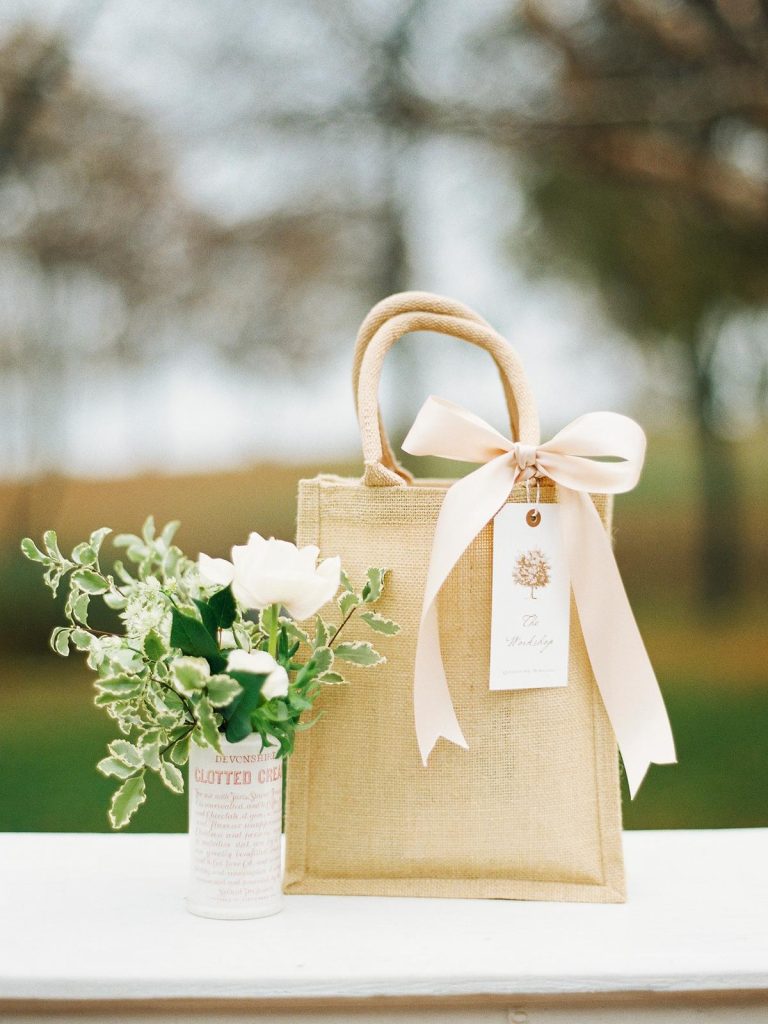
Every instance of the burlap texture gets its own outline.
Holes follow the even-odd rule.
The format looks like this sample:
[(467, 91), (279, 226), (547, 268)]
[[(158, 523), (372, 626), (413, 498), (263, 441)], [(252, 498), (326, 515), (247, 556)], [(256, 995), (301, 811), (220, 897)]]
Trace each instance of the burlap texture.
[[(488, 690), (491, 601), (492, 526), (486, 527), (455, 567), (439, 598), (441, 642), (451, 695), (470, 750), (440, 741), (424, 769), (416, 745), (412, 703), (414, 652), (433, 532), (447, 482), (403, 488), (374, 488), (331, 476), (300, 483), (298, 544), (317, 543), (323, 555), (339, 554), (352, 579), (361, 581), (369, 564), (387, 566), (392, 572), (379, 610), (402, 625), (399, 636), (378, 641), (388, 663), (373, 669), (347, 668), (351, 685), (327, 690), (320, 700), (326, 715), (314, 728), (300, 735), (288, 769), (286, 892), (295, 893), (480, 897), (616, 902), (624, 898), (618, 765), (615, 741), (592, 674), (575, 609), (572, 603), (569, 684), (566, 688), (494, 692)], [(609, 500), (600, 495), (595, 501), (604, 522), (610, 517)], [(371, 637), (351, 620), (349, 639)], [(555, 500), (555, 487), (543, 487), (542, 502)], [(518, 487), (509, 500), (525, 501), (525, 487)]]
[[(366, 455), (366, 481), (328, 476), (300, 482), (297, 544), (317, 544), (322, 556), (339, 555), (352, 580), (361, 583), (368, 565), (384, 566), (392, 570), (379, 610), (402, 625), (399, 636), (375, 638), (388, 662), (373, 669), (344, 666), (351, 685), (326, 689), (320, 700), (326, 714), (314, 728), (299, 735), (287, 774), (285, 891), (291, 893), (504, 898), (605, 902), (624, 900), (617, 746), (595, 682), (572, 600), (568, 687), (490, 692), (489, 673), (493, 534), (490, 523), (465, 552), (442, 589), (438, 603), (442, 652), (452, 697), (469, 751), (440, 739), (424, 769), (416, 744), (412, 696), (415, 648), (434, 528), (449, 480), (425, 480), (409, 486), (399, 472), (373, 405), (369, 404), (364, 449), (376, 449), (369, 432), (381, 429), (383, 438), (373, 459)], [(594, 498), (601, 520), (610, 529), (611, 500), (601, 495)], [(345, 639), (371, 639), (370, 629), (351, 620)], [(395, 297), (393, 315), (414, 295), (419, 308), (434, 297), (412, 293)], [(382, 340), (382, 322), (372, 327), (379, 344), (375, 377), (391, 337)], [(557, 487), (545, 480), (540, 501), (557, 501)], [(524, 485), (511, 493), (510, 502), (526, 501)], [(338, 623), (338, 610), (329, 605), (321, 614)], [(525, 396), (511, 414), (525, 416)]]

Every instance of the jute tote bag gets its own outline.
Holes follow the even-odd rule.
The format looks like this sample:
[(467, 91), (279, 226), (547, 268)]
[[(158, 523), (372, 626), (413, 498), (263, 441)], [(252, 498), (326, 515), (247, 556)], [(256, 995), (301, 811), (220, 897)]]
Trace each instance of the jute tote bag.
[[(502, 898), (606, 902), (624, 900), (620, 794), (616, 742), (593, 676), (572, 600), (568, 687), (490, 692), (488, 683), (493, 528), (486, 526), (461, 558), (440, 592), (438, 610), (443, 658), (453, 702), (470, 749), (439, 741), (424, 768), (417, 748), (413, 714), (414, 655), (433, 534), (443, 498), (452, 480), (413, 480), (396, 462), (379, 414), (377, 392), (383, 361), (388, 349), (409, 331), (432, 331), (462, 339), (487, 351), (497, 364), (508, 405), (513, 439), (536, 444), (538, 433), (536, 406), (516, 352), (482, 318), (459, 303), (426, 293), (402, 293), (377, 304), (363, 323), (358, 337), (353, 372), (365, 465), (363, 480), (326, 475), (300, 482), (297, 543), (318, 545), (322, 556), (339, 555), (352, 580), (362, 579), (369, 564), (392, 570), (379, 611), (402, 625), (401, 633), (379, 645), (388, 662), (372, 671), (350, 667), (351, 686), (329, 687), (321, 700), (326, 714), (313, 729), (300, 734), (288, 771), (286, 819), (287, 847), (285, 890), (290, 893)], [(593, 499), (606, 529), (610, 526), (610, 497)], [(546, 479), (541, 486), (541, 503), (557, 502), (557, 488)], [(526, 502), (526, 488), (519, 484), (507, 501)], [(352, 619), (348, 639), (362, 638), (356, 634)]]

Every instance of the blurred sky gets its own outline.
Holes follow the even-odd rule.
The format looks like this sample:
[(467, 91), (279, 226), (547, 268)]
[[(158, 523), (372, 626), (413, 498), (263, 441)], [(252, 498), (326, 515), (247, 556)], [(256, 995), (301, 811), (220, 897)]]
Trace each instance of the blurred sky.
[[(354, 88), (355, 69), (333, 52), (333, 38), (319, 38), (306, 4), (291, 0), (253, 5), (247, 18), (237, 1), (148, 3), (120, 0), (91, 5), (63, 0), (3, 0), (0, 34), (27, 18), (74, 33), (77, 65), (105, 91), (142, 110), (167, 141), (174, 156), (178, 183), (191, 201), (225, 221), (259, 213), (308, 187), (316, 155), (301, 145), (237, 130), (239, 116), (265, 88), (278, 93), (285, 83), (269, 78), (254, 58), (252, 73), (229, 73), (209, 55), (238, 43), (238, 62), (250, 31), (263, 52), (265, 40), (284, 76), (298, 76), (306, 93), (324, 101), (318, 90)], [(450, 294), (474, 306), (519, 348), (539, 401), (545, 432), (552, 432), (581, 412), (604, 407), (634, 413), (640, 396), (654, 395), (656, 418), (675, 392), (676, 382), (649, 382), (647, 363), (600, 318), (594, 298), (572, 286), (530, 282), (514, 266), (508, 229), (523, 212), (522, 199), (513, 178), (481, 144), (443, 137), (410, 150), (404, 176), (417, 214), (408, 222), (413, 287)], [(183, 359), (166, 355), (119, 377), (110, 369), (89, 371), (88, 392), (103, 397), (97, 406), (84, 401), (71, 406), (59, 445), (50, 457), (62, 471), (86, 475), (124, 475), (143, 469), (173, 471), (227, 468), (270, 457), (297, 460), (353, 455), (359, 449), (348, 375), (357, 323), (350, 322), (327, 360), (306, 372), (265, 378), (241, 371), (204, 348), (185, 349)], [(408, 408), (412, 416), (430, 391), (462, 402), (503, 426), (501, 392), (491, 363), (469, 346), (429, 338), (408, 381)], [(500, 0), (444, 0), (427, 35), (430, 50), (418, 70), (433, 77), (432, 87), (451, 92), (452, 52), (469, 16), (476, 26), (510, 6)], [(0, 382), (0, 474), (19, 475), (26, 471), (10, 420), (19, 415), (12, 376)], [(405, 417), (398, 394), (406, 386), (393, 367), (385, 372), (383, 405)], [(362, 150), (354, 171), (355, 187), (376, 189), (375, 156)], [(509, 70), (519, 91), (543, 69), (519, 63)], [(358, 5), (368, 18), (387, 18), (388, 0), (368, 0)], [(85, 12), (88, 28), (80, 34), (80, 19)], [(327, 75), (335, 60), (339, 75)]]

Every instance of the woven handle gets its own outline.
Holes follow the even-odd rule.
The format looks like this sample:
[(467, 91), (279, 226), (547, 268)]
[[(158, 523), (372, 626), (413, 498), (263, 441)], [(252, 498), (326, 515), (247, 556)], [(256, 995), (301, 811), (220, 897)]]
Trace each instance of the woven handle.
[(395, 459), (381, 416), (378, 400), (379, 382), (386, 352), (404, 335), (413, 331), (432, 331), (455, 337), (487, 350), (496, 362), (505, 391), (513, 438), (535, 445), (539, 440), (538, 416), (532, 393), (518, 356), (512, 346), (476, 313), (458, 302), (429, 293), (409, 292), (391, 296), (373, 308), (361, 326), (356, 345), (353, 373), (365, 466), (364, 483), (370, 486), (401, 486), (413, 480)]

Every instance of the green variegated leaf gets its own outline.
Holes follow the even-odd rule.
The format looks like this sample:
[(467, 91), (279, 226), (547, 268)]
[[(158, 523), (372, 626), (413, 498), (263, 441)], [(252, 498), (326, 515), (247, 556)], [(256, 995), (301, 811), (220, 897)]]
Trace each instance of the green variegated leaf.
[(342, 593), (337, 602), (341, 611), (342, 615), (346, 617), (353, 609), (361, 604), (362, 598), (352, 592), (346, 591)]
[(174, 661), (171, 668), (171, 680), (176, 690), (185, 696), (190, 697), (202, 691), (209, 679), (209, 666), (203, 658), (187, 657), (181, 657)]
[(354, 593), (354, 589), (348, 576), (346, 572), (342, 569), (340, 572), (340, 583), (343, 590), (350, 593)]
[(346, 684), (348, 681), (339, 673), (335, 671), (328, 671), (330, 672), (325, 672), (318, 676), (319, 681), (324, 684), (333, 685)]
[(200, 697), (195, 700), (195, 712), (201, 732), (207, 744), (219, 752), (221, 752), (221, 736), (218, 730), (218, 726), (212, 705), (206, 697)]
[(74, 619), (87, 626), (88, 615), (90, 600), (90, 596), (86, 593), (81, 593), (74, 600), (72, 606), (72, 614)]
[(104, 602), (110, 609), (119, 611), (125, 608), (127, 604), (127, 599), (117, 591), (112, 591), (109, 593), (105, 594), (103, 598)]
[(89, 668), (95, 671), (99, 671), (105, 657), (105, 653), (98, 643), (93, 645), (87, 655), (86, 662)]
[(72, 633), (72, 629), (68, 627), (55, 627), (50, 638), (50, 646), (56, 653), (63, 657), (69, 656), (69, 641)]
[(106, 708), (109, 713), (120, 713), (124, 709), (128, 709), (130, 705), (130, 700), (126, 700), (124, 697), (97, 690), (94, 700), (95, 706)]
[(146, 800), (146, 794), (144, 778), (143, 773), (126, 780), (113, 796), (109, 811), (109, 819), (113, 828), (119, 829), (125, 826), (138, 808)]
[(380, 597), (383, 589), (385, 578), (389, 570), (384, 568), (369, 568), (367, 571), (367, 581), (362, 591), (362, 598), (365, 603), (374, 604)]
[(74, 628), (71, 633), (71, 640), (75, 647), (80, 651), (84, 651), (89, 650), (94, 638), (94, 636), (86, 630)]
[(44, 545), (50, 557), (60, 562), (66, 561), (63, 556), (58, 546), (57, 535), (54, 530), (49, 530), (44, 533), (43, 538)]
[(175, 535), (181, 525), (179, 520), (175, 520), (167, 523), (162, 529), (160, 539), (166, 547), (170, 547)]
[(143, 759), (144, 764), (148, 767), (156, 771), (160, 770), (160, 751), (161, 743), (165, 742), (164, 736), (158, 728), (153, 730), (148, 730), (141, 738), (139, 745), (139, 749)]
[(242, 693), (242, 686), (234, 679), (228, 675), (221, 674), (212, 676), (207, 680), (206, 692), (209, 700), (214, 707), (225, 707), (233, 700)]
[(140, 654), (132, 649), (127, 647), (123, 647), (109, 652), (108, 658), (112, 671), (117, 668), (127, 673), (135, 673), (141, 670), (144, 666), (143, 660)]
[(334, 653), (329, 647), (325, 646), (317, 649), (313, 652), (311, 659), (315, 672), (319, 674), (328, 671), (332, 666), (334, 659)]
[(152, 770), (159, 771), (160, 767), (160, 744), (156, 742), (148, 745), (142, 745), (142, 752), (145, 761), (145, 765)]
[(193, 729), (191, 735), (191, 741), (202, 748), (207, 748), (209, 745), (199, 723), (197, 723)]
[(159, 687), (154, 683), (150, 683), (147, 690), (146, 697), (151, 706), (155, 709), (157, 725), (163, 728), (168, 728), (182, 724), (186, 711), (182, 698), (176, 692), (165, 687)]
[(136, 769), (113, 757), (105, 757), (97, 763), (97, 770), (102, 774), (109, 777), (115, 777), (123, 780), (135, 774)]
[(189, 753), (191, 738), (191, 734), (189, 731), (179, 739), (176, 742), (169, 752), (170, 759), (176, 764), (180, 766), (186, 764), (189, 758)]
[(150, 545), (155, 538), (155, 526), (154, 517), (149, 515), (142, 526), (142, 535), (143, 539), (147, 545)]
[(21, 542), (21, 550), (25, 557), (32, 561), (40, 563), (45, 563), (49, 558), (39, 549), (31, 538), (25, 537)]
[[(132, 585), (134, 581), (134, 579), (125, 567), (121, 560), (116, 560), (113, 564), (113, 570), (116, 576), (125, 584)], [(117, 539), (113, 542), (117, 545)]]
[(107, 527), (102, 527), (92, 532), (89, 539), (89, 544), (97, 554), (100, 550), (102, 543), (106, 536), (112, 532), (111, 528)]
[(99, 678), (95, 684), (100, 692), (105, 693), (123, 700), (129, 700), (140, 695), (145, 684), (143, 678), (136, 676), (121, 675)]
[(113, 546), (121, 548), (126, 548), (142, 544), (141, 538), (134, 534), (123, 533), (116, 535), (113, 539)]
[(111, 742), (108, 748), (111, 755), (129, 767), (135, 769), (143, 767), (144, 762), (142, 754), (134, 744), (126, 740), (118, 739)]
[(282, 627), (284, 627), (287, 633), (297, 639), (302, 643), (310, 646), (311, 642), (308, 634), (299, 628), (293, 620), (284, 617), (279, 620)]
[(109, 589), (109, 585), (105, 579), (98, 573), (90, 569), (84, 568), (73, 572), (71, 577), (72, 583), (85, 593), (92, 595), (97, 595), (106, 593)]
[(375, 650), (368, 641), (355, 641), (340, 644), (336, 647), (334, 652), (336, 659), (346, 661), (360, 666), (369, 667), (383, 663), (386, 659)]
[(166, 643), (157, 631), (152, 628), (144, 639), (143, 646), (144, 653), (150, 662), (155, 662), (165, 655), (168, 650)]
[(232, 626), (232, 632), (235, 645), (239, 648), (250, 652), (251, 644), (250, 636), (247, 630), (242, 624), (235, 622)]
[(172, 763), (163, 759), (160, 763), (159, 772), (160, 777), (163, 782), (169, 789), (175, 793), (182, 793), (184, 790), (184, 781), (182, 772)]
[(179, 577), (179, 569), (184, 560), (183, 554), (179, 548), (175, 546), (170, 546), (167, 551), (162, 560), (162, 571), (169, 577)]
[(59, 586), (63, 575), (65, 571), (65, 568), (49, 560), (43, 576), (44, 583), (49, 587), (54, 597), (57, 595)]
[(95, 564), (97, 560), (97, 553), (91, 545), (83, 541), (73, 549), (72, 556), (72, 560), (79, 565), (84, 566), (89, 566)]
[(315, 648), (321, 648), (327, 646), (329, 635), (329, 628), (318, 614), (315, 621), (315, 635), (314, 644)]
[(393, 621), (386, 618), (375, 612), (365, 612), (360, 614), (360, 619), (367, 623), (374, 631), (387, 635), (396, 635), (400, 630), (400, 626)]
[(165, 729), (171, 729), (183, 723), (184, 719), (184, 715), (172, 712), (158, 712), (156, 716), (157, 725)]

